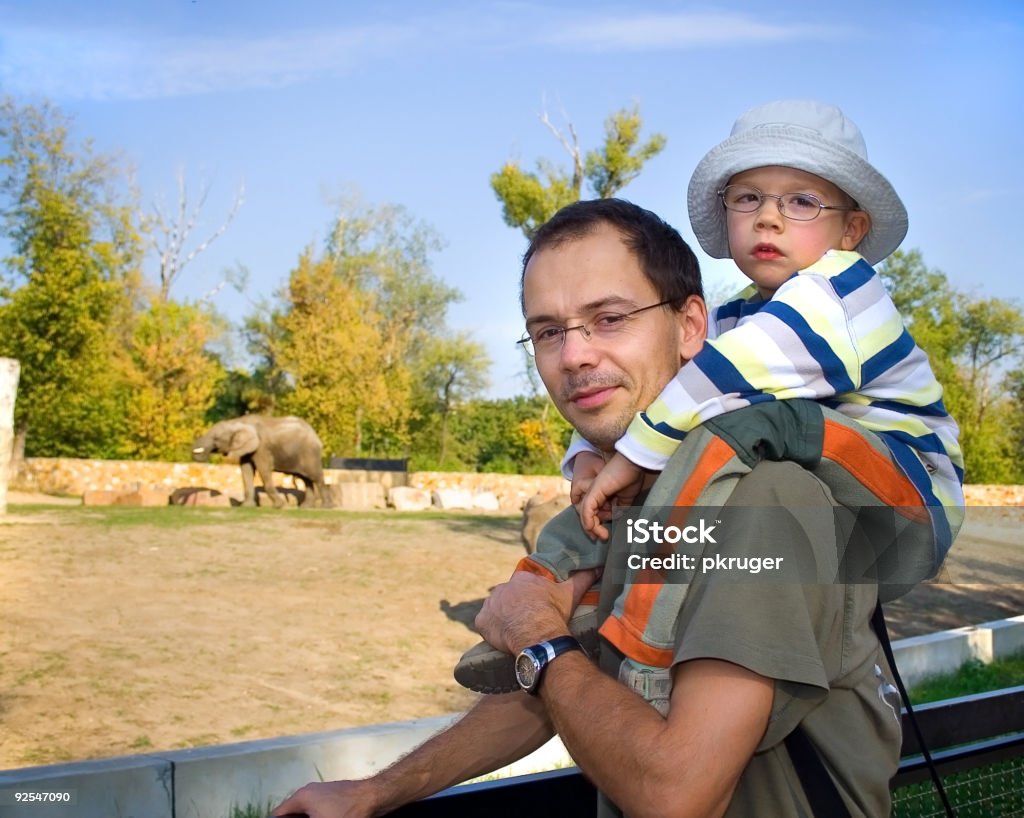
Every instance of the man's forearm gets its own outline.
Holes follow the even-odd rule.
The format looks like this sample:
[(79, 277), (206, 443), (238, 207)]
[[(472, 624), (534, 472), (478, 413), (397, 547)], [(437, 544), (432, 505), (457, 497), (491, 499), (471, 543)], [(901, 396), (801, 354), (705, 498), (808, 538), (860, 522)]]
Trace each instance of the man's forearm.
[[(719, 816), (725, 811), (736, 783), (765, 729), (772, 702), (772, 683), (740, 667), (715, 660), (695, 661), (677, 668), (669, 718), (664, 718), (639, 696), (599, 670), (580, 653), (568, 653), (551, 664), (541, 685), (541, 697), (558, 732), (576, 763), (596, 785), (633, 818), (652, 816)], [(729, 708), (721, 708), (722, 701), (730, 701)]]
[(433, 794), (450, 786), (491, 771), (517, 760), (538, 748), (553, 735), (553, 728), (540, 701), (521, 693), (482, 697), (458, 722), (429, 740), (375, 777), (379, 796), (380, 812), (390, 811), (404, 804)]

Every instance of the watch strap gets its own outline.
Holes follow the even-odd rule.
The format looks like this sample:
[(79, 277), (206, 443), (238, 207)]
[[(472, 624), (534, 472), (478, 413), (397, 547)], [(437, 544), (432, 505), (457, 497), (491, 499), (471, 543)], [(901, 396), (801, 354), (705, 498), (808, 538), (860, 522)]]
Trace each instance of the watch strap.
[(563, 635), (537, 644), (532, 647), (546, 656), (542, 661), (545, 665), (558, 656), (572, 650), (583, 650), (581, 643), (574, 637), (570, 635)]
[(531, 693), (536, 693), (544, 673), (549, 663), (562, 654), (576, 650), (585, 652), (580, 642), (574, 637), (570, 635), (564, 635), (532, 645), (524, 649), (522, 653), (526, 653), (534, 658), (539, 666), (534, 684), (527, 690)]

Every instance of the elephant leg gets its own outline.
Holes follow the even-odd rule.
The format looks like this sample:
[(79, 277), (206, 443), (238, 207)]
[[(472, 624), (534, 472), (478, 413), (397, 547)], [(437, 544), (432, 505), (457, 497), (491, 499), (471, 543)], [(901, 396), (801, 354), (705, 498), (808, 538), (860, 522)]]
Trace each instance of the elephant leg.
[(317, 499), (314, 491), (314, 487), (310, 480), (304, 476), (296, 475), (297, 480), (301, 480), (303, 492), (303, 498), (300, 507), (307, 508), (317, 506)]
[(256, 458), (255, 463), (258, 472), (263, 483), (264, 489), (266, 493), (271, 500), (275, 508), (281, 508), (285, 506), (285, 501), (276, 490), (273, 480), (273, 466), (262, 459)]
[(333, 502), (331, 496), (327, 490), (325, 481), (322, 479), (315, 484), (320, 501), (320, 506), (323, 508), (329, 508), (333, 507)]
[(244, 492), (242, 506), (255, 506), (254, 466), (251, 461), (247, 460), (240, 463)]

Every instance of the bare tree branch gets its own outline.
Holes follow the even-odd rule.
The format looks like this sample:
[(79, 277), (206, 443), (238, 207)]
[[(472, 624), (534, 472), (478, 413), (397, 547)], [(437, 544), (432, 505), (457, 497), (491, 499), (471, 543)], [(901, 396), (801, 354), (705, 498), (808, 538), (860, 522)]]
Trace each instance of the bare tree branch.
[[(244, 183), (240, 185), (229, 211), (222, 223), (205, 239), (186, 252), (186, 245), (197, 226), (199, 218), (208, 198), (209, 187), (205, 182), (201, 185), (197, 202), (190, 207), (184, 169), (179, 169), (177, 175), (177, 209), (173, 217), (169, 217), (159, 202), (154, 204), (149, 228), (154, 235), (151, 241), (158, 254), (159, 298), (164, 303), (170, 298), (170, 290), (187, 266), (225, 232), (244, 203)], [(207, 294), (213, 294), (223, 286), (223, 282)]]
[(569, 138), (552, 122), (546, 108), (539, 117), (541, 121), (562, 145), (569, 154), (573, 163), (573, 188), (578, 199), (581, 192), (584, 168), (582, 156), (575, 127), (563, 109), (561, 114), (568, 124)]

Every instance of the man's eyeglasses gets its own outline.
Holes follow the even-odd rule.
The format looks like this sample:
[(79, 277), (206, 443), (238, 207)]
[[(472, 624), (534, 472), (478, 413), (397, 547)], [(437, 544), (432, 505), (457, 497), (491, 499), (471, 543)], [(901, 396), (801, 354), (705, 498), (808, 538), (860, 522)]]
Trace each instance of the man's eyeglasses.
[(717, 192), (725, 208), (736, 212), (749, 213), (759, 210), (765, 199), (775, 199), (780, 213), (789, 220), (808, 221), (816, 219), (822, 210), (854, 211), (861, 209), (857, 206), (840, 206), (823, 204), (815, 195), (800, 193), (790, 193), (779, 195), (765, 193), (755, 188), (742, 185), (730, 185)]
[(639, 314), (671, 303), (678, 299), (670, 299), (624, 313), (612, 312), (602, 312), (597, 314), (587, 323), (569, 327), (555, 326), (544, 326), (532, 334), (528, 332), (516, 342), (523, 346), (531, 356), (556, 353), (563, 347), (567, 332), (579, 331), (585, 340), (589, 341), (595, 336), (600, 339), (611, 339), (626, 327), (629, 322)]

